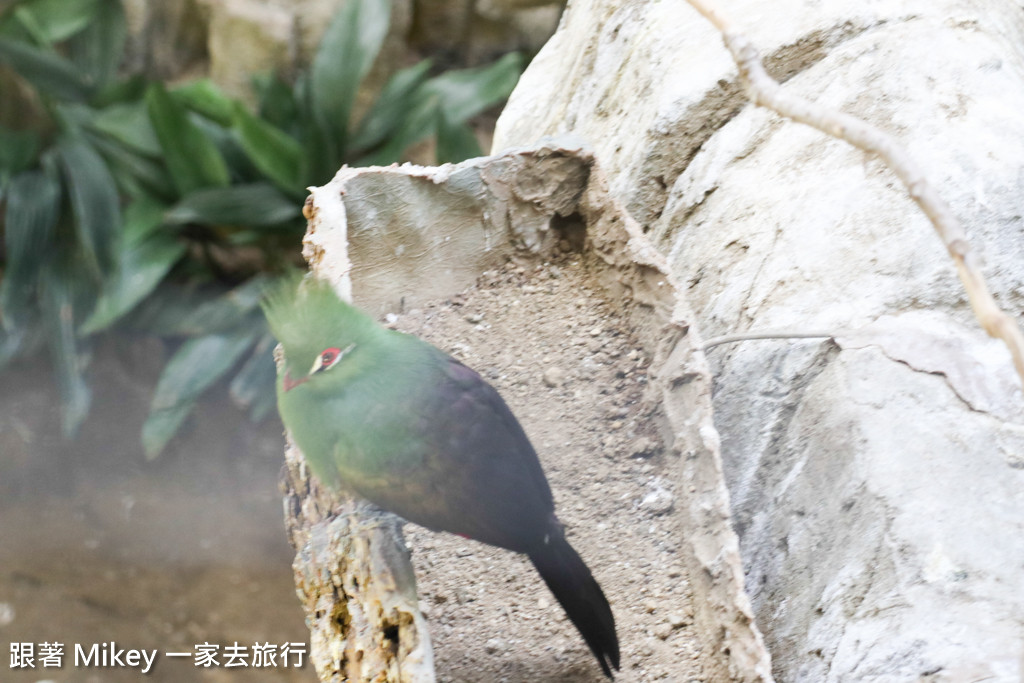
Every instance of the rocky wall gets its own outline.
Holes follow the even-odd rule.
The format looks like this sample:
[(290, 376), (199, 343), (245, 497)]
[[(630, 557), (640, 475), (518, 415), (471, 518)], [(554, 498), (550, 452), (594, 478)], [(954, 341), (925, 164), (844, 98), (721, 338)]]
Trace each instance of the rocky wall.
[[(494, 150), (555, 133), (574, 133), (591, 142), (615, 192), (668, 258), (704, 337), (758, 330), (829, 331), (833, 341), (754, 341), (709, 349), (716, 386), (714, 410), (750, 594), (780, 681), (1019, 681), (1024, 673), (1024, 402), (1006, 350), (980, 332), (940, 241), (895, 178), (882, 164), (845, 144), (746, 103), (721, 38), (686, 2), (570, 2), (559, 30), (527, 71), (498, 124)], [(1022, 215), (1024, 140), (1024, 12), (1018, 2), (746, 2), (721, 3), (760, 49), (772, 74), (796, 93), (868, 120), (896, 136), (922, 165), (966, 226), (999, 303), (1018, 317), (1024, 304), (1024, 221)]]

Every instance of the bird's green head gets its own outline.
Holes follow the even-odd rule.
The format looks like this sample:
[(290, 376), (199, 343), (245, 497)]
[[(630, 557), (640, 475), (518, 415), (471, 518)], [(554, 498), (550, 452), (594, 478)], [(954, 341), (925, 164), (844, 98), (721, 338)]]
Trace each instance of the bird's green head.
[(307, 382), (312, 386), (327, 383), (326, 377), (348, 374), (343, 368), (360, 346), (372, 346), (372, 336), (381, 329), (371, 318), (340, 298), (330, 284), (323, 280), (308, 276), (300, 281), (297, 277), (288, 278), (268, 293), (261, 304), (272, 333), (280, 343), (284, 352), (284, 364), (281, 387), (286, 392)]

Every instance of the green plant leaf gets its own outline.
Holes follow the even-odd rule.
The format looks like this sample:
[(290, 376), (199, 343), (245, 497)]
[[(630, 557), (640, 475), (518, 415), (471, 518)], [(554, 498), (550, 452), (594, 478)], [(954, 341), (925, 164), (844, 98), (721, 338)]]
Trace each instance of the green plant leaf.
[(88, 335), (109, 327), (151, 293), (175, 263), (184, 255), (186, 247), (167, 235), (160, 235), (130, 246), (123, 252), (119, 268), (104, 283), (96, 307), (80, 329), (81, 334)]
[(471, 158), (477, 157), (483, 154), (479, 143), (472, 129), (465, 123), (454, 124), (448, 121), (443, 111), (439, 107), (438, 112), (436, 158), (438, 163), (456, 163)]
[(185, 253), (187, 247), (165, 231), (160, 231), (163, 208), (160, 204), (150, 201), (136, 201), (126, 209), (124, 217), (125, 233), (117, 269), (104, 280), (95, 308), (79, 329), (79, 334), (88, 335), (106, 328), (118, 320), (152, 292), (173, 266)]
[[(227, 329), (236, 323), (242, 316), (237, 316), (226, 321), (213, 315), (203, 319), (198, 313), (218, 302), (224, 293), (224, 288), (199, 287), (195, 281), (182, 284), (165, 280), (149, 296), (146, 306), (136, 307), (122, 320), (126, 327), (138, 332), (159, 336), (198, 336)], [(228, 314), (235, 314), (234, 309)]]
[(250, 356), (232, 380), (229, 386), (230, 395), (237, 405), (250, 410), (250, 416), (253, 421), (260, 421), (275, 403), (275, 393), (276, 371), (273, 353), (277, 342), (270, 334), (264, 334), (256, 344)]
[(310, 83), (315, 116), (324, 127), (332, 153), (339, 160), (345, 148), (350, 116), (358, 88), (376, 58), (388, 30), (391, 10), (390, 0), (348, 0), (329, 25), (320, 43), (310, 68)]
[(172, 180), (165, 167), (153, 159), (101, 134), (88, 135), (90, 140), (107, 161), (120, 190), (131, 198), (139, 198), (152, 195), (172, 202), (176, 195)]
[(228, 186), (230, 181), (228, 169), (224, 159), (217, 147), (189, 118), (185, 107), (173, 99), (161, 84), (153, 83), (147, 91), (146, 100), (154, 130), (162, 148), (166, 164), (179, 194), (183, 196), (200, 189)]
[(132, 326), (142, 331), (163, 336), (200, 336), (229, 330), (241, 324), (257, 307), (268, 281), (264, 276), (257, 276), (229, 291), (165, 286), (159, 288), (151, 295), (149, 305), (135, 311), (132, 316)]
[[(95, 19), (100, 0), (26, 0), (14, 6), (11, 18), (5, 17), (5, 23), (11, 19), (16, 19), (28, 28), (37, 39), (49, 44), (61, 42), (81, 31)], [(26, 24), (32, 24), (30, 29)]]
[(371, 152), (361, 157), (355, 162), (356, 166), (385, 165), (400, 161), (403, 153), (410, 145), (436, 132), (438, 116), (438, 104), (435, 97), (417, 96), (397, 129), (379, 146)]
[(316, 112), (308, 78), (301, 74), (297, 81), (295, 91), (299, 114), (298, 125), (300, 141), (302, 145), (303, 154), (301, 158), (303, 185), (318, 185), (326, 183), (340, 167), (342, 158), (336, 143), (327, 132), (326, 123)]
[(240, 103), (235, 102), (233, 124), (241, 145), (253, 163), (264, 175), (290, 194), (305, 194), (301, 173), (302, 148), (298, 141), (274, 126), (254, 116)]
[(75, 434), (88, 412), (92, 394), (84, 379), (85, 359), (77, 346), (74, 330), (74, 301), (79, 292), (75, 291), (83, 286), (77, 277), (77, 272), (69, 267), (49, 267), (42, 283), (41, 306), (48, 344), (61, 397), (62, 432), (68, 439)]
[(522, 72), (523, 66), (523, 57), (517, 53), (511, 53), (489, 65), (475, 68), (449, 71), (428, 80), (422, 87), (423, 95), (434, 96), (448, 121), (454, 123), (461, 123), (507, 98), (514, 88)]
[(261, 422), (268, 417), (277, 406), (275, 379), (271, 381), (267, 390), (260, 392), (254, 401), (250, 409), (249, 416), (250, 421), (256, 423)]
[(40, 92), (65, 100), (82, 101), (88, 98), (92, 90), (88, 75), (71, 62), (50, 51), (46, 51), (9, 38), (0, 38), (0, 64), (5, 64), (11, 68)]
[(193, 124), (203, 132), (216, 146), (223, 158), (227, 166), (232, 184), (254, 182), (264, 179), (262, 175), (246, 153), (232, 128), (226, 128), (198, 113), (190, 112), (189, 116)]
[(139, 243), (156, 234), (160, 233), (166, 206), (158, 201), (147, 197), (135, 201), (126, 207), (123, 213), (123, 231), (125, 243), (130, 245)]
[(147, 460), (154, 460), (159, 456), (195, 407), (195, 401), (191, 400), (165, 409), (151, 411), (143, 425), (141, 439), (145, 455)]
[(283, 223), (297, 218), (301, 213), (301, 205), (286, 197), (270, 183), (252, 183), (221, 188), (195, 191), (189, 194), (166, 213), (165, 222), (172, 224), (183, 224), (192, 223), (254, 227), (263, 227)]
[(125, 42), (127, 35), (127, 24), (123, 8), (120, 0), (100, 0), (97, 6), (95, 18), (85, 29), (72, 37), (69, 44), (70, 53), (75, 63), (88, 74), (90, 83), (97, 88), (101, 88), (109, 82), (115, 74), (123, 56)]
[(40, 150), (40, 139), (38, 134), (32, 131), (13, 130), (0, 125), (0, 189), (8, 178), (28, 168), (35, 160)]
[(382, 142), (389, 134), (398, 129), (412, 107), (416, 91), (425, 80), (431, 65), (431, 60), (423, 60), (415, 65), (399, 71), (391, 77), (370, 109), (363, 117), (358, 128), (351, 138), (350, 149), (367, 150)]
[(174, 89), (171, 93), (173, 97), (187, 108), (200, 114), (226, 127), (231, 125), (236, 102), (225, 94), (214, 82), (207, 78), (203, 78), (186, 83)]
[(25, 346), (25, 342), (26, 334), (21, 329), (10, 332), (0, 327), (0, 372), (4, 369), (13, 358), (22, 353)]
[[(464, 130), (455, 140), (456, 126), (507, 97), (516, 83), (522, 68), (521, 57), (516, 54), (510, 54), (491, 64), (483, 67), (446, 72), (424, 82), (417, 88), (406, 107), (401, 123), (390, 133), (385, 142), (357, 160), (356, 165), (384, 165), (398, 161), (409, 146), (433, 134), (446, 137), (444, 150), (438, 150), (450, 159), (473, 150)], [(446, 121), (445, 131), (440, 129), (440, 121)]]
[(103, 272), (114, 266), (116, 241), (121, 231), (121, 222), (119, 198), (115, 182), (101, 156), (83, 139), (64, 136), (58, 141), (57, 148), (74, 215), (78, 239), (85, 256), (98, 272)]
[(32, 13), (21, 6), (15, 5), (9, 15), (12, 21), (5, 21), (0, 28), (0, 32), (12, 38), (27, 43), (47, 47), (52, 47), (51, 43), (47, 38), (43, 28)]
[(11, 181), (8, 191), (4, 221), (4, 244), (6, 256), (6, 266), (3, 279), (0, 283), (0, 311), (5, 329), (12, 330), (22, 325), (27, 313), (27, 308), (33, 304), (33, 293), (39, 280), (41, 267), (50, 250), (60, 210), (61, 188), (59, 180), (42, 171), (35, 170), (22, 172)]
[(146, 104), (140, 100), (135, 102), (116, 103), (96, 111), (86, 124), (88, 128), (135, 151), (157, 158), (162, 155), (162, 149), (151, 122)]
[(298, 121), (299, 113), (293, 90), (280, 78), (275, 74), (261, 74), (253, 77), (252, 85), (257, 97), (259, 117), (280, 129), (293, 134)]
[(90, 100), (90, 105), (98, 109), (102, 109), (115, 104), (124, 104), (142, 101), (149, 83), (142, 75), (137, 74), (123, 78), (119, 78), (108, 82), (95, 93)]
[(4, 219), (5, 229), (4, 238), (7, 267), (7, 276), (15, 268), (36, 272), (43, 261), (50, 246), (60, 209), (61, 189), (59, 182), (41, 170), (24, 171), (14, 178), (10, 185)]
[(52, 110), (55, 126), (58, 130), (68, 135), (78, 135), (93, 121), (97, 111), (87, 104), (79, 102), (59, 101), (54, 104)]
[(143, 427), (142, 440), (147, 459), (153, 459), (159, 455), (176, 432), (200, 395), (234, 366), (246, 351), (252, 347), (255, 335), (249, 330), (238, 330), (231, 333), (206, 336), (186, 341), (170, 359), (161, 374), (152, 403), (150, 413)]

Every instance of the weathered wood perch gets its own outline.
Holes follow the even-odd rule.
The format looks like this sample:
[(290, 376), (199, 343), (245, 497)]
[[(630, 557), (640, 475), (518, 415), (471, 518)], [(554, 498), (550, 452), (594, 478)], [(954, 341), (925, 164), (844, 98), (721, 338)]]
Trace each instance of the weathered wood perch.
[(326, 491), (310, 479), (301, 455), (294, 446), (288, 445), (282, 485), (287, 532), (297, 554), (293, 564), (296, 585), (311, 633), (310, 656), (321, 681), (426, 683), (434, 680), (432, 653), (428, 630), (418, 606), (415, 579), (401, 532), (402, 520), (359, 499)]

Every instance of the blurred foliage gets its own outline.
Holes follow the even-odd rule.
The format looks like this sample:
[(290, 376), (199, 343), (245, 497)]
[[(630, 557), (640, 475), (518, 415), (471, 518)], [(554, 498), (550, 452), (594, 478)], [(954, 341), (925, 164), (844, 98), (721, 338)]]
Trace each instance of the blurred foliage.
[(96, 336), (114, 327), (168, 339), (176, 349), (162, 370), (141, 439), (148, 458), (159, 454), (180, 427), (202, 393), (225, 378), (232, 399), (259, 421), (274, 405), (273, 343), (257, 305), (264, 288), (296, 261), (304, 224), (300, 209), (308, 186), (325, 184), (342, 165), (392, 164), (414, 143), (434, 137), (438, 162), (455, 161), (482, 154), (467, 120), (507, 98), (521, 71), (521, 59), (513, 54), (485, 67), (431, 74), (429, 60), (396, 72), (358, 121), (352, 115), (357, 92), (377, 56), (389, 27), (390, 3), (379, 0), (349, 0), (328, 26), (311, 65), (290, 84), (274, 74), (254, 78), (257, 112), (227, 96), (207, 79), (174, 87), (119, 72), (127, 30), (121, 0), (19, 0), (0, 15), (0, 61), (28, 97), (32, 120), (0, 125), (0, 227), (3, 233), (0, 290), (0, 366), (44, 346), (49, 352), (61, 394), (63, 433), (72, 437), (89, 411), (88, 361)]

